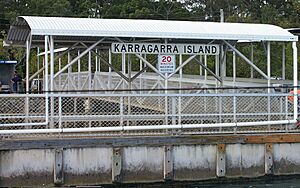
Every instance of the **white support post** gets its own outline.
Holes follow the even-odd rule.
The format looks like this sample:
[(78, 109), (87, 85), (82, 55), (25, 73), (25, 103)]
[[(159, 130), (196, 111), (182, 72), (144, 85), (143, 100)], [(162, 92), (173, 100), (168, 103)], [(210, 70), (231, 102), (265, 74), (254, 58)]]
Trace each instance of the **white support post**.
[(45, 117), (47, 124), (49, 121), (49, 108), (48, 104), (49, 102), (48, 83), (49, 85), (48, 80), (48, 52), (47, 54), (48, 50), (48, 36), (46, 35), (44, 39), (45, 45), (44, 43), (45, 47), (45, 55), (44, 60), (45, 66), (44, 64), (45, 69), (44, 73), (45, 89), (44, 89), (46, 93), (45, 94)]
[(236, 86), (236, 52), (235, 51), (231, 52), (233, 53), (233, 86)]
[[(39, 52), (40, 54), (40, 49), (38, 46), (37, 48), (37, 69), (39, 72), (40, 68), (40, 56), (38, 56)], [(37, 84), (37, 91), (40, 92), (40, 72), (37, 76), (38, 81)]]
[[(233, 61), (232, 59), (233, 63), (233, 85), (235, 88), (236, 84), (236, 53), (235, 51), (231, 52), (233, 53)], [(237, 100), (236, 102), (236, 97), (234, 94), (233, 99), (233, 118), (235, 123), (236, 121), (236, 108), (237, 102), (236, 104)], [(234, 93), (236, 93), (236, 91), (234, 88)], [(236, 131), (236, 127), (234, 130)]]
[[(50, 36), (50, 86), (51, 94), (53, 93), (54, 89), (54, 41), (53, 36)], [(55, 98), (51, 97), (50, 106), (51, 117), (50, 118), (50, 128), (53, 128), (54, 126), (54, 118), (53, 120), (54, 114), (54, 99)]]
[[(122, 71), (123, 75), (126, 75), (126, 60), (125, 57), (126, 59), (125, 53), (122, 53)], [(124, 91), (125, 87), (125, 80), (122, 80), (123, 85), (122, 83), (122, 88)]]
[[(202, 76), (203, 74), (203, 70), (201, 64), (199, 67), (199, 75)], [(203, 62), (202, 59), (203, 56), (201, 55), (199, 55), (199, 58), (200, 62)]]
[[(98, 57), (99, 56), (95, 55), (95, 72), (98, 72)], [(98, 49), (95, 49), (95, 53), (98, 54)]]
[[(267, 74), (268, 78), (267, 82), (268, 88), (268, 94), (270, 94), (271, 92), (271, 87), (270, 89), (271, 85), (271, 54), (270, 50), (271, 50), (270, 42), (268, 40), (267, 45)], [(268, 121), (270, 121), (271, 105), (270, 96), (268, 95), (268, 100), (267, 104), (268, 112)], [(270, 125), (268, 125), (268, 129), (270, 130)]]
[(285, 47), (285, 43), (283, 43), (282, 50), (282, 78), (284, 81), (286, 76), (285, 75), (285, 68), (286, 70), (285, 63), (286, 60), (285, 57), (286, 59), (285, 54), (285, 49), (286, 51)]
[[(253, 45), (251, 42), (251, 49), (250, 56), (250, 60), (253, 64), (254, 60), (254, 52)], [(254, 78), (254, 71), (252, 66), (250, 66), (250, 77), (253, 78)]]
[(42, 62), (44, 69), (42, 71), (43, 85), (43, 90), (46, 91), (45, 89), (46, 87), (45, 74), (46, 76), (45, 71), (45, 57), (42, 57)]
[(131, 75), (132, 63), (130, 58), (130, 54), (128, 54), (127, 57), (128, 57), (128, 61), (127, 65), (128, 69), (128, 76), (129, 80), (128, 85), (128, 89), (131, 89), (131, 79), (130, 81)]
[[(207, 55), (204, 55), (204, 64), (206, 68), (207, 66)], [(207, 81), (207, 71), (205, 68), (204, 73), (204, 80)]]
[[(219, 55), (215, 55), (215, 72), (216, 76), (220, 76), (219, 71), (219, 65), (220, 67), (219, 62), (220, 64), (219, 58), (220, 56)], [(219, 83), (217, 79), (216, 83), (216, 87), (218, 87)]]
[(298, 95), (297, 97), (298, 93), (298, 69), (297, 62), (298, 64), (297, 60), (298, 62), (297, 49), (296, 42), (294, 42), (292, 43), (293, 53), (293, 77), (294, 93), (294, 101), (293, 99), (294, 105), (294, 112), (293, 117), (294, 115), (294, 120), (297, 120), (298, 116)]
[(221, 78), (225, 77), (226, 75), (226, 66), (225, 61), (226, 63), (225, 54), (224, 47), (222, 44), (220, 47), (221, 50), (219, 51), (221, 52), (220, 59), (220, 74)]
[[(143, 85), (142, 80), (143, 82), (142, 77), (142, 73), (139, 77), (139, 86), (141, 90), (142, 88), (143, 90)], [(142, 71), (143, 67), (143, 63), (141, 59), (139, 61), (139, 71)], [(140, 90), (140, 94), (143, 92)], [(142, 56), (141, 53), (140, 56)]]
[(91, 61), (92, 61), (91, 56), (91, 51), (89, 51), (88, 54), (88, 79), (89, 81), (88, 86), (89, 92), (91, 90), (92, 86), (92, 76)]
[[(101, 58), (98, 58), (98, 63), (97, 61), (98, 65), (98, 72), (101, 72)], [(101, 53), (100, 48), (98, 52), (99, 56), (101, 56)]]
[[(178, 123), (180, 126), (181, 122), (181, 106), (182, 106), (181, 102), (181, 98), (179, 95), (178, 100)], [(180, 89), (179, 92), (181, 96), (182, 90), (181, 92), (182, 86), (182, 78), (183, 74), (182, 67), (179, 71), (180, 78), (179, 87)], [(182, 56), (182, 54), (180, 54), (179, 57), (179, 66), (181, 66), (183, 61)], [(201, 66), (200, 66), (201, 68), (203, 67)]]
[[(77, 74), (78, 77), (77, 90), (80, 90), (81, 86), (81, 59), (79, 58), (77, 62), (77, 68), (78, 76)], [(78, 57), (80, 55), (80, 51), (78, 48), (78, 53), (77, 51)]]
[[(111, 84), (112, 80), (112, 74), (111, 76), (112, 72), (111, 66), (109, 66), (108, 70), (109, 68), (109, 72), (108, 87), (110, 89), (112, 89), (111, 85), (112, 83)], [(109, 54), (109, 60), (108, 61), (110, 62), (107, 62), (111, 65), (112, 65), (112, 61), (111, 50), (110, 47), (108, 52)]]
[(167, 93), (168, 95), (168, 89), (167, 91), (168, 87), (168, 73), (165, 73), (165, 79), (164, 77), (165, 84), (164, 82), (165, 86), (165, 95), (166, 93), (165, 100), (165, 125), (168, 125), (168, 98)]
[(271, 58), (270, 47), (271, 49), (270, 44), (270, 43), (268, 40), (267, 45), (267, 72), (268, 80), (267, 78), (268, 93), (272, 92), (271, 91), (270, 89), (271, 83)]
[[(27, 124), (29, 121), (29, 96), (28, 98), (29, 90), (29, 71), (30, 57), (31, 41), (31, 35), (26, 41), (26, 92), (25, 109), (25, 113), (26, 118), (25, 120)], [(17, 84), (17, 90), (19, 93), (19, 87)], [(22, 84), (22, 81), (21, 82)]]
[[(130, 54), (128, 54), (128, 63), (127, 61), (128, 65), (128, 76), (129, 80), (128, 83), (128, 87), (126, 87), (130, 90), (132, 89), (131, 82), (131, 75), (132, 63), (130, 58)], [(128, 103), (127, 107), (128, 115), (131, 115), (131, 98), (129, 95), (127, 98), (127, 105)], [(127, 125), (129, 125), (129, 121), (127, 121)]]
[[(67, 77), (68, 81), (67, 85), (68, 83), (68, 87), (67, 87), (69, 91), (70, 89), (71, 82), (70, 79), (71, 79), (70, 76), (70, 75), (72, 71), (72, 66), (69, 66), (68, 69), (68, 76)], [(67, 56), (67, 64), (70, 64), (71, 58), (70, 51), (68, 51)]]
[(26, 41), (26, 92), (28, 95), (29, 91), (29, 71), (30, 57), (31, 41), (31, 37), (29, 37)]
[(59, 112), (59, 129), (63, 128), (62, 127), (62, 98), (60, 95), (59, 99), (58, 104), (59, 102), (59, 108), (58, 106)]
[(50, 36), (50, 87), (51, 93), (54, 89), (54, 43), (53, 36)]
[[(61, 83), (62, 85), (61, 75), (59, 75), (59, 85), (58, 89), (61, 90), (62, 88)], [(61, 69), (61, 65), (62, 61), (61, 63), (61, 58), (60, 56), (58, 60), (59, 64), (59, 68), (58, 66), (59, 72)]]

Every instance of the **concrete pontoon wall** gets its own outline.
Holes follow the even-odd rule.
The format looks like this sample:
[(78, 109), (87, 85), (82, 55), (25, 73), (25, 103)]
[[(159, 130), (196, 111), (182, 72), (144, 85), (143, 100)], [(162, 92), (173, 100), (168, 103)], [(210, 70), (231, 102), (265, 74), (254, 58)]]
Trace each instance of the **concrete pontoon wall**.
[(51, 149), (30, 149), (2, 150), (0, 153), (0, 186), (38, 186), (59, 184), (68, 185), (93, 185), (117, 183), (130, 183), (163, 182), (167, 180), (182, 181), (193, 181), (211, 179), (215, 179), (221, 177), (233, 178), (238, 177), (259, 177), (268, 174), (279, 175), (300, 174), (300, 143), (289, 143), (243, 144), (239, 143), (223, 144), (192, 144), (188, 145), (184, 143), (180, 144), (163, 146), (148, 146), (148, 145), (116, 147), (105, 146), (93, 147), (85, 147), (79, 146), (71, 148)]

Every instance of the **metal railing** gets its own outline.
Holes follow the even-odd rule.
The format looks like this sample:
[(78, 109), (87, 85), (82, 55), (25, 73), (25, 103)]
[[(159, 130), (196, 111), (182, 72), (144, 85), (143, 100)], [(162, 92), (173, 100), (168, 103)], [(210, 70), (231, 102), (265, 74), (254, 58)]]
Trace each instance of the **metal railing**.
[[(220, 91), (216, 90), (210, 93), (205, 91), (180, 91), (158, 91), (154, 93), (139, 94), (122, 91), (115, 93), (100, 92), (74, 93), (47, 93), (48, 99), (45, 94), (4, 94), (0, 95), (0, 134), (27, 133), (70, 132), (87, 132), (94, 131), (98, 132), (117, 131), (140, 131), (159, 130), (163, 131), (168, 129), (195, 132), (226, 131), (235, 132), (240, 130), (247, 131), (256, 131), (263, 130), (267, 131), (276, 130), (280, 131), (288, 129), (288, 125), (295, 123), (293, 115), (293, 104), (288, 98), (292, 94), (286, 93), (245, 93), (229, 90)], [(47, 100), (48, 104), (46, 109)]]

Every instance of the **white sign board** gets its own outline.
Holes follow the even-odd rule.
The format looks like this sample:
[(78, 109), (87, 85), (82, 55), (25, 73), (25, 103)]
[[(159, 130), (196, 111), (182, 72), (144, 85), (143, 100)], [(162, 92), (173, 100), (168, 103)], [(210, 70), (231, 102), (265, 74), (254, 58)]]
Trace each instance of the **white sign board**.
[(159, 72), (164, 73), (171, 73), (175, 72), (176, 66), (176, 60), (175, 55), (158, 55), (158, 68)]
[(112, 43), (111, 50), (112, 48), (112, 53), (125, 53), (132, 54), (136, 53), (149, 54), (194, 54), (213, 55), (218, 55), (219, 53), (219, 46), (214, 44), (169, 44), (147, 43)]

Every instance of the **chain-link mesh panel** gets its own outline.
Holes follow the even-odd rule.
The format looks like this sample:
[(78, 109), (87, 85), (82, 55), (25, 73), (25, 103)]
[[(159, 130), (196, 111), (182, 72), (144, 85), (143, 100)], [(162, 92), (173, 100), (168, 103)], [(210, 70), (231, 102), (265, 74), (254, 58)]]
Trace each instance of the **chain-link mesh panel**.
[[(226, 123), (232, 126), (236, 123), (249, 122), (261, 122), (285, 120), (289, 120), (293, 118), (293, 102), (284, 95), (251, 94), (247, 93), (244, 97), (240, 92), (236, 95), (233, 93), (222, 93), (218, 91), (213, 93), (203, 92), (189, 94), (177, 93), (173, 93), (168, 91), (168, 93), (162, 92), (160, 96), (158, 93), (152, 94), (130, 94), (127, 92), (121, 92), (117, 94), (93, 93), (89, 96), (87, 93), (65, 94), (49, 94), (48, 103), (49, 126), (42, 125), (30, 126), (27, 125), (41, 122), (45, 122), (46, 111), (46, 102), (45, 95), (25, 97), (27, 95), (13, 96), (0, 96), (0, 120), (2, 125), (1, 130), (18, 129), (68, 128), (116, 127), (121, 126), (136, 126), (179, 125), (195, 124), (200, 125)], [(191, 132), (201, 132), (206, 131), (211, 132), (242, 131), (247, 130), (247, 127), (223, 127), (221, 128), (211, 128), (189, 129), (184, 131)], [(286, 126), (255, 126), (252, 130), (286, 129)], [(22, 124), (16, 126), (10, 124)], [(139, 131), (142, 133), (148, 132), (146, 131)], [(22, 125), (26, 123), (26, 127)]]

